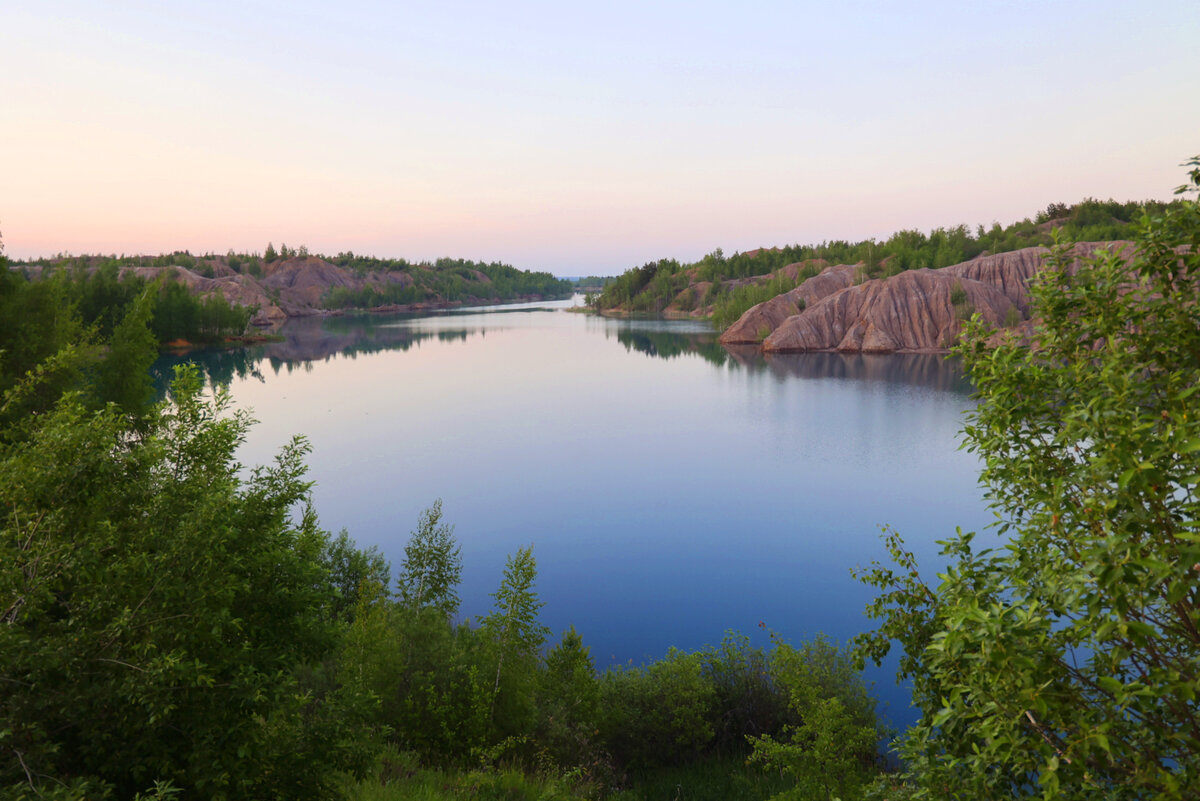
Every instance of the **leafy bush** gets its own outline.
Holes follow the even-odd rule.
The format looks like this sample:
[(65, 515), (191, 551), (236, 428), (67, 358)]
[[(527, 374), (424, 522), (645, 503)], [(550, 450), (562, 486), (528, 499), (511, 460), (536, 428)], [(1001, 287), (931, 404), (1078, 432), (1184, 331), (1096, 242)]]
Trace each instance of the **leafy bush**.
[(619, 764), (632, 768), (679, 764), (696, 758), (710, 743), (714, 735), (711, 710), (715, 694), (713, 686), (704, 677), (702, 656), (671, 649), (663, 659), (644, 667), (614, 668), (603, 675), (600, 686), (601, 710), (600, 730), (604, 741)]
[[(899, 571), (878, 566), (864, 577), (884, 592), (868, 609), (883, 628), (859, 641), (866, 654), (879, 660), (893, 639), (902, 643), (901, 674), (910, 678), (922, 718), (901, 743), (911, 779), (925, 797), (1009, 798), (1036, 794), (1059, 799), (1188, 799), (1200, 796), (1200, 712), (1195, 681), (1200, 674), (1200, 601), (1197, 478), (1200, 474), (1200, 427), (1195, 397), (1200, 388), (1200, 204), (1187, 197), (1160, 215), (1143, 217), (1133, 253), (1098, 252), (1075, 267), (1060, 247), (1032, 288), (1033, 316), (1040, 321), (1029, 343), (1012, 336), (992, 345), (992, 332), (972, 322), (960, 350), (981, 397), (965, 431), (968, 448), (983, 457), (982, 482), (1010, 540), (996, 548), (976, 549), (973, 534), (961, 534), (944, 545), (951, 563), (935, 590), (922, 582), (913, 558), (893, 534), (887, 544)], [(1191, 161), (1189, 191), (1200, 191), (1200, 158)]]
[(599, 709), (599, 685), (593, 661), (579, 634), (571, 627), (563, 635), (559, 644), (546, 655), (536, 691), (537, 723), (535, 738), (539, 748), (554, 764), (564, 768), (579, 767), (597, 768), (601, 760), (594, 732)]
[(950, 302), (953, 308), (956, 319), (963, 321), (968, 320), (974, 312), (973, 304), (970, 301), (967, 293), (960, 281), (955, 281), (951, 289), (950, 296)]
[(786, 691), (779, 683), (771, 660), (761, 648), (751, 646), (748, 636), (729, 631), (721, 644), (700, 651), (704, 676), (713, 688), (712, 717), (714, 732), (714, 745), (719, 751), (740, 753), (745, 749), (747, 738), (776, 733), (791, 719)]
[(859, 799), (881, 768), (878, 744), (885, 734), (875, 714), (875, 705), (854, 665), (852, 654), (819, 637), (797, 649), (777, 641), (771, 657), (771, 674), (785, 696), (794, 721), (784, 726), (781, 736), (766, 735), (750, 738), (753, 748), (751, 762), (781, 771), (795, 779), (796, 786), (776, 798)]
[(329, 790), (333, 772), (355, 758), (345, 729), (324, 717), (339, 704), (310, 707), (310, 698), (298, 691), (296, 667), (332, 654), (337, 639), (329, 612), (328, 576), (319, 558), (326, 539), (311, 513), (292, 515), (308, 499), (301, 440), (283, 450), (275, 466), (242, 478), (233, 454), (248, 424), (243, 414), (224, 415), (227, 395), (206, 403), (194, 369), (179, 371), (170, 404), (160, 408), (136, 438), (114, 406), (91, 413), (70, 393), (30, 426), (23, 441), (0, 448), (0, 604), (0, 670), (8, 687), (0, 696), (0, 787), (40, 790), (71, 778), (91, 782), (93, 796), (128, 798), (165, 780), (198, 796), (319, 798)]

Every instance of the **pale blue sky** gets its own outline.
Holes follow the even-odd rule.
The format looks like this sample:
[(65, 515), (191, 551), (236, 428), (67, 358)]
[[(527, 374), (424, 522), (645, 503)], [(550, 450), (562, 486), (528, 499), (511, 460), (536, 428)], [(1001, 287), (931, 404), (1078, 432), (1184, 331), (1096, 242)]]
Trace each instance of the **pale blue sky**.
[(506, 3), (24, 3), (0, 7), (0, 226), (9, 254), (261, 250), (268, 242), (418, 259), (454, 255), (564, 273), (615, 272), (666, 255), (690, 261), (711, 250), (886, 235), (899, 228), (1012, 221), (1058, 200), (1167, 197), (1183, 176), (1179, 163), (1200, 151), (1200, 2), (872, 3)]

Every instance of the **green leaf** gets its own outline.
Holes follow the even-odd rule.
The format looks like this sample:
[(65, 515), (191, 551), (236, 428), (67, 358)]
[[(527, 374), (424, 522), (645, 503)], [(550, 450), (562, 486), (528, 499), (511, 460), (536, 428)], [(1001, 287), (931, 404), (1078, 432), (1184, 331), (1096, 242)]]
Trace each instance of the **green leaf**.
[(1197, 437), (1188, 441), (1176, 451), (1181, 455), (1188, 455), (1200, 451), (1200, 437)]

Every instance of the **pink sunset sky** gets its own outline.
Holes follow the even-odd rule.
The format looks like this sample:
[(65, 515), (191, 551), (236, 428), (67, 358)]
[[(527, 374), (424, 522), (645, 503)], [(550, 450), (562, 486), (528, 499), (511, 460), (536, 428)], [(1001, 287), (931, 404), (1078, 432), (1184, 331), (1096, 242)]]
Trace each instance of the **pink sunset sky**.
[(648, 3), (274, 2), (8, 2), (0, 11), (0, 230), (8, 256), (19, 259), (52, 254), (261, 251), (269, 241), (327, 253), (342, 251), (409, 258), (464, 257), (569, 275), (612, 274), (662, 256), (691, 261), (720, 246), (726, 253), (771, 245), (886, 236), (898, 229), (1014, 221), (1053, 203), (1085, 198), (1166, 199), (1185, 176), (1178, 164), (1200, 152), (1200, 4), (1194, 0), (1126, 2), (844, 2)]

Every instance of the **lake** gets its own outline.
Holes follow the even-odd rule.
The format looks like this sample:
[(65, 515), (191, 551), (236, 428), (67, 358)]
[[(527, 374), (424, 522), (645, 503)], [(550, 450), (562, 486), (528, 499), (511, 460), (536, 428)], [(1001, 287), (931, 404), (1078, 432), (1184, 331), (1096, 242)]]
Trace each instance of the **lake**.
[[(689, 650), (717, 642), (732, 628), (765, 643), (764, 626), (795, 642), (822, 632), (842, 642), (869, 625), (862, 610), (872, 591), (851, 578), (850, 568), (885, 558), (880, 526), (898, 529), (934, 575), (938, 540), (952, 536), (956, 526), (981, 530), (991, 519), (977, 485), (978, 459), (957, 447), (971, 391), (955, 365), (938, 356), (806, 354), (763, 357), (752, 348), (726, 351), (707, 324), (689, 321), (619, 320), (568, 312), (565, 301), (414, 316), (361, 315), (288, 321), (282, 341), (243, 350), (191, 354), (216, 379), (229, 384), (234, 401), (259, 419), (240, 453), (244, 464), (265, 463), (296, 433), (308, 436), (316, 508), (327, 530), (346, 528), (360, 545), (377, 545), (396, 568), (421, 511), (439, 497), (463, 550), (462, 613), (469, 618), (487, 613), (507, 555), (533, 544), (544, 623), (557, 634), (574, 624), (599, 666), (661, 657), (671, 645)], [(893, 686), (894, 670), (870, 671), (895, 723), (911, 722), (906, 690)], [(179, 357), (163, 357), (160, 372)]]

